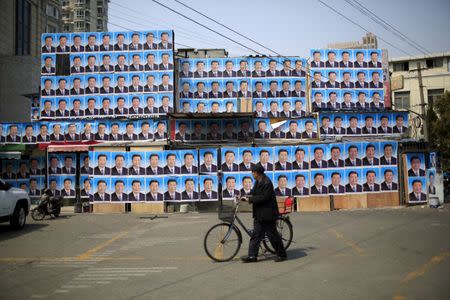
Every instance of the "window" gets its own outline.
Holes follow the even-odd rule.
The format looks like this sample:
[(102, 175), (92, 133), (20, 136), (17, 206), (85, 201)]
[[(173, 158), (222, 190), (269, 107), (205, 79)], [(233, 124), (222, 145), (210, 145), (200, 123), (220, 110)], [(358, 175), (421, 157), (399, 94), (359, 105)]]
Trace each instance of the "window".
[(84, 18), (85, 16), (85, 11), (83, 10), (76, 10), (75, 13), (75, 17), (78, 18)]
[(26, 0), (16, 0), (16, 22), (15, 45), (15, 55), (30, 55), (30, 43), (31, 21), (31, 8), (30, 3)]
[(409, 62), (397, 62), (399, 63), (394, 63), (393, 68), (394, 68), (394, 72), (407, 71), (409, 71)]
[(64, 32), (70, 32), (71, 30), (70, 31), (70, 26), (68, 25), (64, 25)]
[(85, 26), (85, 30), (89, 32), (90, 31), (92, 30), (89, 28), (91, 28), (89, 23), (88, 22)]
[(62, 6), (69, 6), (70, 1), (68, 0), (62, 0), (61, 3)]
[(433, 107), (433, 105), (437, 100), (441, 99), (444, 95), (444, 89), (431, 89), (427, 91), (428, 93), (428, 103), (429, 107)]
[(47, 27), (46, 32), (49, 33), (56, 33), (57, 31), (56, 27), (51, 25), (47, 25)]
[(76, 0), (75, 3), (77, 5), (82, 5), (86, 3), (86, 1), (84, 0)]
[(47, 5), (47, 16), (53, 17), (59, 19), (59, 11), (56, 6), (51, 5)]
[(75, 24), (75, 29), (83, 29), (85, 28), (85, 24), (84, 21), (76, 21)]
[(427, 68), (439, 68), (443, 66), (443, 59), (441, 58), (435, 58), (433, 59), (428, 59), (426, 60), (426, 64)]
[(103, 8), (102, 7), (98, 7), (97, 9), (98, 15), (102, 15), (103, 13)]
[(394, 97), (395, 109), (400, 109), (404, 108), (405, 109), (409, 109), (410, 107), (410, 93), (409, 91), (407, 92), (395, 92)]

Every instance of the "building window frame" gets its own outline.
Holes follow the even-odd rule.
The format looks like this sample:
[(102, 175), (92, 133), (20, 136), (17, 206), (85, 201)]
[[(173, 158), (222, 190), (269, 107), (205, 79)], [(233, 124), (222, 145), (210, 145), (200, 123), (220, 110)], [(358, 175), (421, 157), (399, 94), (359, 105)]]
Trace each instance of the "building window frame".
[(394, 92), (394, 97), (395, 109), (410, 109), (410, 104), (411, 106), (410, 99), (410, 92), (408, 91), (405, 91), (401, 92)]
[(31, 55), (31, 4), (26, 0), (16, 0), (16, 20), (15, 43), (15, 54), (19, 56)]

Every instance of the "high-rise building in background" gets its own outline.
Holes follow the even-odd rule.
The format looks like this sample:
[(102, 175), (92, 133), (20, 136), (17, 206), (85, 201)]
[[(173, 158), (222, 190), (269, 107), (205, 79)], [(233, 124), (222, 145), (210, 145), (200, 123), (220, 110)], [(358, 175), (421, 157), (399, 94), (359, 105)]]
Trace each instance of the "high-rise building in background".
[(376, 35), (372, 33), (366, 33), (366, 35), (362, 37), (362, 41), (353, 41), (345, 42), (329, 43), (326, 48), (337, 49), (378, 49), (378, 44)]
[(62, 10), (63, 32), (91, 32), (108, 31), (108, 6), (109, 0), (61, 0)]

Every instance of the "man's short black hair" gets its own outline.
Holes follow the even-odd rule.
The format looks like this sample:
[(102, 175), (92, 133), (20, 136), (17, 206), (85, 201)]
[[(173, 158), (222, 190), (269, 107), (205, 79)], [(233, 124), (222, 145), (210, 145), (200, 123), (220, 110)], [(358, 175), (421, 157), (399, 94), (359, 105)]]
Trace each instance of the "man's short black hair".
[(255, 164), (257, 165), (252, 166), (252, 172), (254, 172), (258, 174), (262, 174), (260, 175), (264, 174), (265, 171), (262, 165), (260, 164)]

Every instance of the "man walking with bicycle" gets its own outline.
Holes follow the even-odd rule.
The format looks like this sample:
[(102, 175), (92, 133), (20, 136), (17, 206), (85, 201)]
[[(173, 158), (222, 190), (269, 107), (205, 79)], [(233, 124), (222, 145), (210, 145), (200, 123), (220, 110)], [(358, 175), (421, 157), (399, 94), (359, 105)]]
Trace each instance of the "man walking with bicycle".
[(286, 251), (276, 227), (276, 220), (279, 216), (278, 208), (273, 185), (271, 181), (264, 173), (264, 168), (259, 163), (252, 168), (252, 174), (255, 180), (255, 183), (248, 198), (244, 197), (242, 200), (248, 199), (249, 203), (253, 205), (254, 230), (249, 245), (249, 255), (240, 259), (245, 263), (257, 262), (258, 251), (260, 246), (261, 240), (267, 235), (277, 254), (275, 261), (280, 262), (287, 259)]

